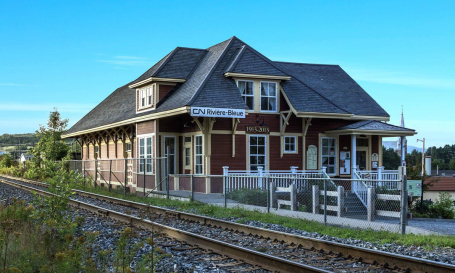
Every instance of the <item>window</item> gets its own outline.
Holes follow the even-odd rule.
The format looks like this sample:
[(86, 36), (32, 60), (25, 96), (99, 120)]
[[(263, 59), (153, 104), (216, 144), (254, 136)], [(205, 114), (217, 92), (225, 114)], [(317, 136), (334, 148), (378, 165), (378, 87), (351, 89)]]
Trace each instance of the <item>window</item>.
[(143, 108), (150, 107), (154, 105), (155, 89), (155, 85), (152, 85), (152, 86), (142, 89), (139, 90), (139, 108)]
[(241, 95), (245, 102), (245, 103), (249, 109), (249, 110), (253, 111), (254, 109), (254, 82), (250, 81), (240, 81), (239, 79), (238, 83), (238, 87), (240, 91)]
[(296, 137), (294, 136), (285, 136), (284, 139), (284, 152), (287, 153), (295, 153), (296, 151)]
[(145, 168), (146, 173), (153, 173), (152, 157), (153, 155), (152, 150), (153, 152), (152, 143), (152, 137), (147, 137), (145, 138), (139, 138), (139, 173), (143, 173)]
[(99, 148), (101, 147), (97, 146), (94, 146), (94, 149), (95, 153), (94, 151), (95, 159), (96, 159), (100, 157), (99, 154)]
[(132, 143), (126, 143), (125, 146), (125, 152), (131, 152), (132, 145), (130, 144)]
[(262, 166), (264, 171), (266, 168), (266, 137), (264, 136), (249, 136), (249, 158), (250, 170), (257, 170), (257, 166)]
[(191, 149), (189, 148), (185, 148), (185, 166), (190, 166), (191, 162)]
[(327, 167), (327, 174), (334, 175), (336, 174), (336, 163), (337, 159), (336, 146), (336, 138), (322, 137), (321, 139), (322, 143), (321, 148), (322, 146), (321, 153), (321, 166), (323, 167)]
[(202, 174), (203, 172), (203, 145), (202, 147), (203, 142), (202, 135), (197, 135), (199, 136), (195, 136), (195, 174)]
[(260, 98), (261, 111), (277, 112), (277, 84), (273, 82), (261, 82), (261, 100)]

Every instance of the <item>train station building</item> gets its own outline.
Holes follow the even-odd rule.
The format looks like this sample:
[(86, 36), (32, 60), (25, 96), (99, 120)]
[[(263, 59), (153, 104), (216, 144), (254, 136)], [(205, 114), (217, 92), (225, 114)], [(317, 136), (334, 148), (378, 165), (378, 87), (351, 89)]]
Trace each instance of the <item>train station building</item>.
[[(163, 162), (156, 158), (167, 157), (167, 171), (171, 174), (220, 175), (227, 169), (253, 172), (260, 168), (266, 171), (293, 169), (325, 172), (331, 177), (353, 177), (355, 170), (376, 171), (382, 168), (382, 138), (411, 136), (417, 133), (413, 130), (388, 124), (390, 116), (367, 92), (338, 65), (313, 64), (272, 61), (238, 38), (234, 37), (206, 49), (177, 47), (136, 79), (118, 88), (66, 132), (63, 138), (74, 138), (82, 148), (82, 160), (90, 163), (85, 171), (93, 176), (100, 170), (99, 182), (125, 183), (133, 191), (142, 191), (155, 189), (163, 177)], [(197, 191), (211, 193), (223, 191), (219, 179), (205, 179), (198, 187)], [(102, 175), (102, 161), (111, 160), (117, 169), (125, 169), (125, 175)], [(172, 187), (180, 190), (189, 188), (184, 179), (176, 180)]]

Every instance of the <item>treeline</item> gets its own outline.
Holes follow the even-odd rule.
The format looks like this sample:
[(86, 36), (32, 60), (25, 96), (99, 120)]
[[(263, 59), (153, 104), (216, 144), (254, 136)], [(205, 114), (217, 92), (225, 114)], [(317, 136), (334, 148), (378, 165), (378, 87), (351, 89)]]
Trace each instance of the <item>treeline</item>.
[[(437, 166), (441, 170), (455, 170), (455, 145), (446, 145), (443, 147), (436, 148), (435, 146), (428, 148), (424, 155), (432, 157), (432, 170), (436, 170)], [(383, 163), (386, 169), (397, 169), (401, 164), (401, 159), (394, 149), (391, 148), (387, 149), (383, 146)], [(422, 152), (418, 152), (417, 150), (413, 150), (412, 152), (407, 154), (405, 158), (406, 160), (407, 167), (416, 170), (421, 170), (422, 164)]]
[(7, 146), (18, 145), (20, 141), (21, 144), (33, 144), (39, 142), (39, 138), (37, 137), (35, 133), (28, 133), (26, 134), (6, 134), (0, 135), (0, 147), (5, 146)]

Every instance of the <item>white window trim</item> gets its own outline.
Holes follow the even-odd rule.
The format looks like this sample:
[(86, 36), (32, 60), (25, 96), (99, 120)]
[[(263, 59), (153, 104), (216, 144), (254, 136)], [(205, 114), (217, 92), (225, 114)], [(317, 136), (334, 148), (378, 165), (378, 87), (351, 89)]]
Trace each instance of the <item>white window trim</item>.
[[(203, 135), (201, 134), (194, 136), (194, 174), (204, 174), (204, 142)], [(202, 154), (197, 154), (196, 143), (197, 143), (196, 139), (197, 137), (201, 137), (202, 141), (201, 150), (202, 150)], [(201, 173), (197, 173), (197, 167), (196, 169), (197, 160), (197, 156), (201, 156), (201, 163), (202, 167), (201, 169)]]
[[(139, 160), (138, 165), (137, 174), (143, 174), (144, 172), (145, 171), (140, 171), (140, 167), (141, 157), (140, 152), (141, 154), (140, 147), (140, 140), (144, 138), (144, 156), (145, 162), (144, 166), (146, 175), (150, 175), (155, 174), (154, 158), (153, 153), (154, 155), (154, 140), (155, 135), (154, 133), (152, 134), (146, 134), (137, 136), (137, 154), (137, 160)], [(151, 152), (150, 157), (147, 156), (149, 156), (147, 152), (147, 139), (151, 138)], [(147, 158), (151, 158), (151, 172), (147, 172)]]
[[(278, 111), (278, 84), (277, 82), (269, 81), (260, 81), (259, 86), (259, 111), (265, 113), (277, 113)], [(262, 107), (261, 102), (262, 96), (261, 91), (262, 83), (270, 83), (275, 84), (276, 89), (275, 102), (275, 109), (277, 110), (262, 110)], [(274, 96), (267, 96), (265, 97), (271, 98)]]
[[(239, 80), (241, 79), (237, 80), (237, 87), (239, 86), (239, 82), (251, 82), (253, 84), (252, 88), (253, 94), (251, 95), (247, 95), (247, 97), (252, 97), (253, 99), (253, 108), (248, 110), (254, 112), (256, 108), (255, 105), (255, 81), (251, 80)], [(244, 95), (240, 94), (242, 98), (243, 99), (244, 99)], [(246, 106), (246, 101), (245, 104)]]
[(269, 139), (267, 135), (249, 135), (248, 133), (247, 138), (247, 143), (246, 147), (247, 151), (247, 171), (250, 171), (251, 167), (250, 156), (250, 137), (264, 137), (265, 139), (265, 145), (264, 143), (265, 149), (264, 153), (265, 155), (265, 159), (264, 170), (268, 170), (269, 166), (269, 158), (268, 145)]
[[(333, 137), (321, 136), (320, 139), (320, 166), (322, 170), (323, 164), (322, 166), (323, 157), (323, 153), (322, 155), (323, 149), (323, 139), (335, 139), (335, 153), (334, 158), (335, 156), (334, 165), (334, 173), (331, 173), (327, 172), (328, 175), (337, 175), (338, 173), (338, 162), (339, 158), (338, 151), (338, 144), (339, 140), (338, 137)], [(327, 170), (328, 172), (328, 167)]]
[[(184, 169), (187, 170), (191, 170), (192, 162), (192, 146), (193, 142), (192, 137), (191, 135), (183, 135), (183, 161)], [(190, 152), (189, 157), (189, 165), (186, 164), (186, 158), (187, 160), (186, 153), (186, 149), (190, 149), (189, 152)], [(190, 140), (189, 142), (185, 142), (185, 138), (189, 136)]]
[[(298, 141), (297, 136), (284, 136), (283, 139), (283, 153), (288, 154), (297, 154), (298, 148)], [(286, 151), (286, 138), (293, 138), (294, 140), (294, 150), (292, 151)]]
[[(139, 93), (139, 100), (138, 110), (143, 110), (145, 109), (150, 110), (154, 110), (156, 106), (156, 94), (158, 89), (158, 85), (157, 84), (154, 84), (147, 86), (140, 89), (137, 89)], [(151, 103), (148, 103), (148, 100), (149, 96), (152, 96), (151, 101)], [(143, 106), (142, 99), (144, 96), (144, 102), (145, 104)]]

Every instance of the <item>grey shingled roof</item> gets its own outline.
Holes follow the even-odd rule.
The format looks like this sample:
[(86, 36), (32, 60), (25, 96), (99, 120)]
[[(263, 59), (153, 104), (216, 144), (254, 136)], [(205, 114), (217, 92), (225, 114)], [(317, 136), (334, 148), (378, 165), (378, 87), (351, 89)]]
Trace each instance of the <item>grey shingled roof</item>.
[(351, 130), (349, 129), (356, 130), (371, 130), (392, 131), (404, 131), (415, 132), (415, 130), (398, 126), (393, 125), (378, 121), (374, 120), (370, 120), (366, 121), (361, 121), (344, 126), (340, 127), (334, 130)]
[[(315, 112), (383, 116), (389, 116), (363, 89), (338, 66), (301, 64), (293, 63), (273, 62), (234, 36), (225, 41), (206, 49), (197, 49), (178, 47), (171, 52), (135, 80), (117, 89), (68, 130), (65, 134), (73, 133), (106, 125), (144, 115), (160, 112), (186, 106), (198, 106), (228, 108), (236, 109), (247, 108), (234, 81), (224, 76), (224, 72), (229, 72), (283, 76), (291, 76), (291, 80), (282, 82), (282, 86), (294, 108), (300, 112)], [(155, 110), (142, 113), (136, 113), (136, 100), (134, 90), (127, 87), (132, 84), (144, 80), (150, 77), (176, 78), (187, 79), (184, 83), (176, 85), (157, 105)]]
[[(285, 71), (302, 82), (307, 86), (347, 113), (358, 115), (389, 117), (388, 113), (359, 85), (338, 65), (330, 65), (308, 64), (298, 63), (274, 62)], [(306, 103), (302, 100), (294, 101), (293, 106), (299, 108), (299, 103)], [(287, 94), (289, 88), (285, 88), (285, 83), (283, 88)]]

